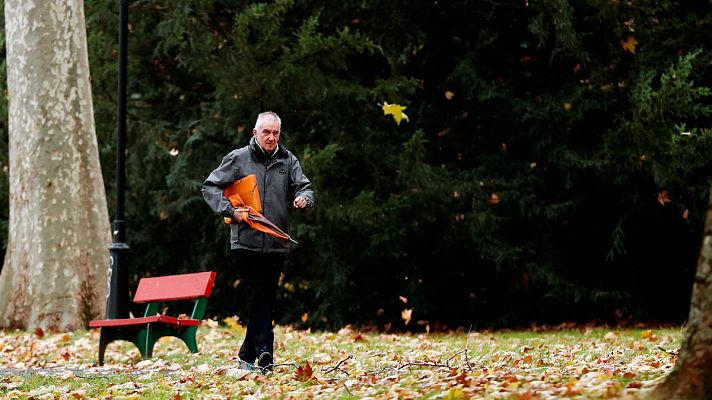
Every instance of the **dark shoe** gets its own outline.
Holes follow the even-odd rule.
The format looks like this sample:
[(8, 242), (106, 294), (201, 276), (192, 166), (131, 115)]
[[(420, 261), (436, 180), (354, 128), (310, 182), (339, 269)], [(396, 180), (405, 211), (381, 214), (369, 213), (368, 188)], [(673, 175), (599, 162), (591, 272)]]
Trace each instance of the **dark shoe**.
[(259, 355), (257, 363), (259, 368), (263, 373), (271, 372), (273, 369), (273, 359), (272, 355), (268, 352), (264, 352)]

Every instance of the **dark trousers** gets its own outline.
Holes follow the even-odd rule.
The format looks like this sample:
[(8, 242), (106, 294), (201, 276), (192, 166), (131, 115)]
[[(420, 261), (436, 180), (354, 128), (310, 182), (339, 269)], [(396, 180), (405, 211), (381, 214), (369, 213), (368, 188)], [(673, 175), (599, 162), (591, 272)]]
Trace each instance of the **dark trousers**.
[(274, 353), (274, 335), (272, 325), (276, 292), (285, 257), (285, 253), (270, 253), (258, 252), (240, 249), (231, 250), (231, 256), (233, 264), (238, 270), (244, 285), (248, 310), (246, 334), (238, 354), (241, 359), (252, 364), (258, 356), (264, 352)]

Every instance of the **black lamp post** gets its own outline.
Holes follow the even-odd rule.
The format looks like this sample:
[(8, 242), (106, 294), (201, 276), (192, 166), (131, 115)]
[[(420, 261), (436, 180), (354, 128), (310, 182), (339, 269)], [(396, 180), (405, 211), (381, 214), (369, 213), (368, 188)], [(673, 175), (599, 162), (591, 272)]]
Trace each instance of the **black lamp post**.
[(124, 213), (125, 169), (126, 114), (127, 80), (127, 46), (128, 24), (128, 0), (119, 0), (120, 5), (119, 16), (119, 66), (118, 89), (118, 101), (116, 149), (116, 209), (112, 232), (112, 243), (109, 247), (110, 255), (110, 268), (109, 291), (107, 298), (106, 319), (128, 318), (129, 314), (128, 287), (128, 257), (129, 247), (126, 240)]

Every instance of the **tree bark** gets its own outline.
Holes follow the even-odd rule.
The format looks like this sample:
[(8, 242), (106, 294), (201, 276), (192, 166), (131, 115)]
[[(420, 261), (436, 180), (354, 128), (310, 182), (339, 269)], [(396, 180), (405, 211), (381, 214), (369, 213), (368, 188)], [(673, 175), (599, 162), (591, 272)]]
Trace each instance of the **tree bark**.
[(700, 254), (694, 284), (688, 325), (678, 359), (674, 368), (664, 381), (650, 393), (649, 398), (665, 400), (678, 399), (692, 400), (697, 399), (712, 399), (712, 394), (712, 188), (706, 216), (703, 245)]
[(108, 245), (111, 239), (106, 199), (99, 159), (93, 112), (84, 17), (83, 0), (5, 0), (5, 17), (9, 113), (9, 241), (0, 280), (0, 326), (65, 331), (85, 327), (89, 319), (103, 316), (108, 286)]

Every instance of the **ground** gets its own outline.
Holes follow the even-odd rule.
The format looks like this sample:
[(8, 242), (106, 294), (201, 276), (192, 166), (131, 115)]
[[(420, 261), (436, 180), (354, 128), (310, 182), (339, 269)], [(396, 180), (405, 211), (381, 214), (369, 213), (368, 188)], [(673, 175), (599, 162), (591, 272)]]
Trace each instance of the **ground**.
[(198, 330), (199, 353), (191, 355), (183, 343), (173, 338), (164, 338), (157, 345), (152, 359), (142, 361), (138, 350), (126, 341), (109, 344), (104, 367), (96, 365), (99, 334), (96, 330), (62, 333), (0, 331), (0, 397), (12, 399), (76, 399), (91, 398), (120, 399), (269, 399), (273, 398), (294, 399), (536, 399), (568, 398), (577, 399), (616, 398), (639, 399), (673, 368), (683, 329), (624, 329), (583, 327), (564, 330), (542, 331), (421, 333), (393, 334), (366, 333), (347, 327), (338, 332), (312, 332), (276, 326), (276, 365), (273, 373), (263, 374), (238, 369), (236, 353), (245, 330), (229, 318), (225, 323), (208, 320)]

